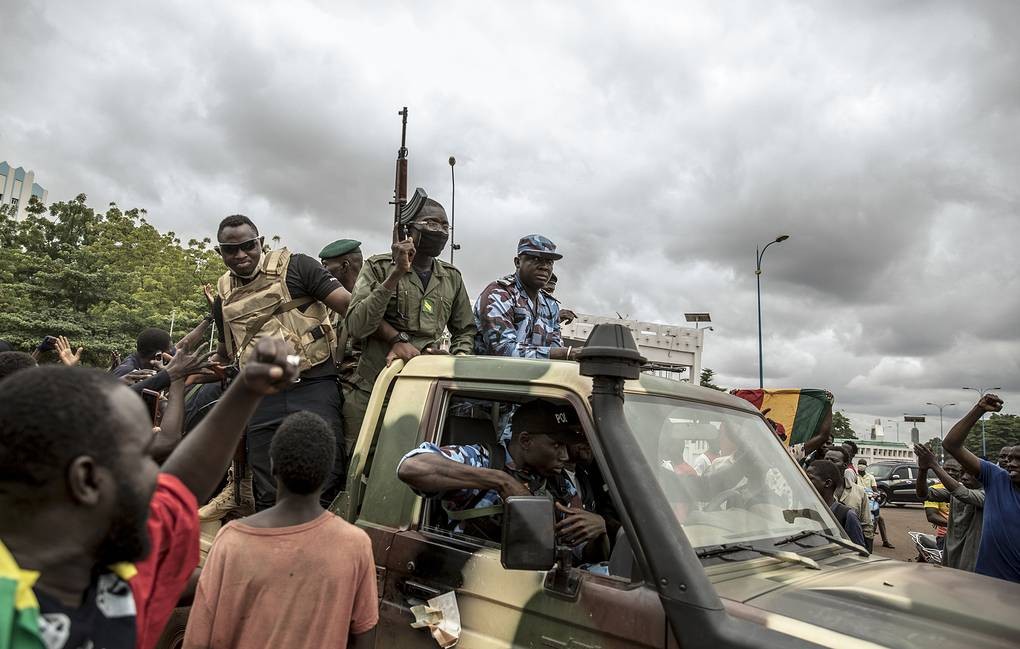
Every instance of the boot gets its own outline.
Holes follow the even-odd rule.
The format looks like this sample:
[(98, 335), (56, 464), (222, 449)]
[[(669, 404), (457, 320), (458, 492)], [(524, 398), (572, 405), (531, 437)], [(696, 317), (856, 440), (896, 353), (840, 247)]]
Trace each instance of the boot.
[(211, 500), (199, 509), (198, 513), (200, 522), (205, 522), (221, 520), (228, 516), (236, 518), (254, 514), (254, 500), (252, 488), (252, 479), (250, 473), (240, 481), (241, 503), (235, 502), (235, 494), (234, 473), (231, 467), (225, 487)]

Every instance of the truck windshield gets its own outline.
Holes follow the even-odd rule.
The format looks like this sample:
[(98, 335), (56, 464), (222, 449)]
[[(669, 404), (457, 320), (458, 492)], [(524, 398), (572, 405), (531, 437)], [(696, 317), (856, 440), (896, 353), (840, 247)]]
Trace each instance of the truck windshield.
[(846, 539), (843, 531), (799, 470), (794, 460), (760, 417), (736, 410), (659, 396), (628, 394), (625, 403), (627, 419), (643, 451), (650, 475), (654, 477), (693, 547), (698, 547), (784, 538), (801, 531), (820, 531)]

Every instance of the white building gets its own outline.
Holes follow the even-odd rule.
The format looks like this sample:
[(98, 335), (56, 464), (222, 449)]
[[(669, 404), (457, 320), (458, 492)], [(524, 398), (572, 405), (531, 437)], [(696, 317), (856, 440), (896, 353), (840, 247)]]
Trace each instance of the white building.
[(687, 380), (695, 384), (700, 382), (704, 330), (686, 326), (652, 323), (608, 317), (577, 314), (577, 318), (570, 324), (562, 326), (561, 331), (565, 345), (579, 346), (584, 344), (595, 325), (607, 323), (624, 325), (632, 332), (641, 354), (646, 358), (656, 374), (670, 378)]
[(884, 431), (881, 419), (875, 419), (875, 421), (871, 428), (871, 440), (880, 440), (884, 438)]
[[(858, 447), (858, 453), (854, 460), (855, 465), (858, 459), (865, 459), (870, 464), (881, 461), (917, 461), (910, 445), (905, 442), (854, 439), (852, 440)], [(837, 445), (848, 440), (836, 439), (834, 441)]]
[(1, 161), (0, 166), (0, 205), (12, 205), (15, 209), (15, 220), (22, 220), (26, 214), (25, 210), (32, 196), (36, 196), (43, 203), (47, 202), (48, 191), (35, 182), (34, 171), (27, 171), (21, 167), (13, 168), (5, 161)]

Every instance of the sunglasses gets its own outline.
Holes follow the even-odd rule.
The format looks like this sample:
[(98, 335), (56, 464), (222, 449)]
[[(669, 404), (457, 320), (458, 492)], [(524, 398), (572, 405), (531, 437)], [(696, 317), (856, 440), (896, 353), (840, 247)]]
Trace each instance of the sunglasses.
[(258, 237), (235, 244), (229, 243), (220, 243), (214, 247), (215, 251), (222, 256), (226, 256), (235, 253), (239, 250), (246, 252), (250, 252), (256, 249), (260, 245), (261, 237)]
[(447, 224), (436, 221), (427, 220), (423, 221), (416, 221), (410, 224), (421, 230), (425, 230), (435, 232), (449, 233), (451, 227)]

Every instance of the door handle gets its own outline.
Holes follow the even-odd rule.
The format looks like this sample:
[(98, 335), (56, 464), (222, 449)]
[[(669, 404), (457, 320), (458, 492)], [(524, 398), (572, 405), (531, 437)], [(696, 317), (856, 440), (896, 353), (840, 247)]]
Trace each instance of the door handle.
[(412, 581), (404, 581), (402, 587), (402, 591), (406, 596), (427, 600), (438, 596), (442, 594), (440, 590)]

